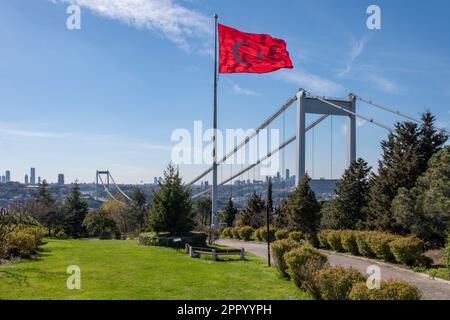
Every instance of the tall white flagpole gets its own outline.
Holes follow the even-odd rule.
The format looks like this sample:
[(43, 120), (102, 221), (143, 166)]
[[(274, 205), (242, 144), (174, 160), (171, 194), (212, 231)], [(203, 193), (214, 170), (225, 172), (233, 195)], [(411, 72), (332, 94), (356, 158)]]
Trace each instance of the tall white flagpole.
[(215, 40), (214, 49), (215, 47), (214, 56), (214, 87), (213, 110), (213, 129), (214, 133), (213, 142), (213, 157), (212, 188), (212, 201), (211, 224), (211, 228), (216, 231), (219, 227), (218, 223), (217, 208), (217, 77), (218, 79), (217, 72), (217, 60), (218, 54), (217, 49), (218, 39), (218, 16), (216, 13), (214, 16), (215, 30)]

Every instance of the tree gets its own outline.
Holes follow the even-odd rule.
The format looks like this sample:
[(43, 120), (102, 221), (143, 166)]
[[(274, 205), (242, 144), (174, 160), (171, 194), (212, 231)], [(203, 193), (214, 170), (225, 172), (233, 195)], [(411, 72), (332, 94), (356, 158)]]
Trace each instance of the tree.
[(287, 206), (287, 214), (289, 221), (290, 228), (305, 234), (310, 239), (314, 238), (320, 223), (321, 216), (320, 215), (320, 206), (315, 196), (315, 194), (310, 187), (310, 182), (311, 178), (306, 174), (299, 184), (290, 196), (289, 195)]
[(284, 228), (288, 228), (289, 224), (288, 216), (287, 215), (287, 200), (284, 200), (281, 202), (276, 206), (275, 207), (273, 217), (274, 215), (273, 222), (274, 226), (279, 229)]
[(366, 221), (364, 209), (367, 206), (368, 200), (369, 187), (368, 176), (371, 169), (363, 159), (359, 158), (351, 163), (350, 167), (345, 171), (343, 177), (337, 184), (335, 189), (336, 197), (328, 205), (327, 203), (328, 222), (333, 229), (361, 229)]
[(368, 226), (373, 229), (395, 232), (401, 232), (402, 226), (397, 224), (393, 217), (391, 208), (392, 202), (400, 188), (411, 189), (415, 184), (417, 179), (424, 171), (431, 156), (438, 151), (446, 140), (447, 136), (443, 133), (439, 133), (434, 126), (434, 117), (428, 112), (422, 116), (423, 123), (419, 128), (417, 124), (409, 122), (397, 123), (395, 127), (395, 131), (390, 133), (387, 140), (382, 142), (383, 157), (378, 166), (378, 174), (372, 176), (370, 182), (370, 199), (367, 209), (368, 221)]
[(134, 229), (142, 229), (145, 223), (145, 219), (148, 209), (146, 197), (144, 191), (137, 187), (133, 189), (130, 197), (132, 201), (131, 202), (129, 212), (130, 210), (130, 219), (132, 220), (130, 224), (132, 224)]
[(77, 181), (76, 181), (70, 191), (65, 201), (63, 208), (64, 213), (66, 221), (65, 228), (65, 233), (70, 236), (74, 238), (80, 238), (86, 235), (86, 231), (84, 225), (83, 227), (83, 222), (88, 212), (88, 205), (86, 201), (82, 199), (79, 185)]
[(254, 228), (258, 228), (265, 225), (265, 212), (266, 204), (262, 197), (255, 192), (253, 192), (241, 214), (240, 221), (242, 225), (250, 226)]
[(153, 231), (158, 232), (167, 232), (174, 235), (186, 233), (192, 231), (195, 226), (195, 214), (191, 200), (190, 190), (183, 185), (178, 171), (174, 166), (170, 164), (164, 173), (164, 177), (160, 184), (159, 190), (155, 192), (147, 219), (148, 227)]
[(48, 235), (51, 236), (51, 227), (57, 224), (57, 216), (58, 214), (56, 206), (56, 202), (54, 198), (50, 192), (48, 188), (48, 183), (44, 179), (41, 184), (39, 184), (38, 192), (35, 194), (34, 199), (36, 206), (36, 217), (38, 221), (42, 224), (47, 227), (48, 231)]
[(450, 229), (450, 146), (446, 146), (432, 157), (426, 171), (416, 182), (416, 186), (410, 189), (401, 188), (393, 201), (392, 206), (393, 216), (398, 225), (401, 225), (403, 233), (411, 233), (425, 240), (433, 246), (442, 246), (445, 242), (447, 233)]
[(227, 202), (227, 204), (222, 216), (223, 216), (223, 221), (227, 226), (228, 227), (232, 227), (235, 220), (236, 216), (238, 212), (237, 208), (234, 207), (234, 204), (232, 198), (230, 197)]
[(211, 199), (207, 198), (209, 199), (200, 199), (196, 201), (194, 206), (196, 215), (197, 223), (199, 225), (205, 227), (210, 227), (211, 223), (211, 219), (212, 205)]
[(83, 225), (87, 230), (90, 236), (97, 236), (101, 239), (112, 239), (112, 236), (120, 234), (115, 221), (106, 211), (101, 208), (99, 209), (93, 210), (87, 214), (83, 222)]
[(109, 218), (114, 220), (117, 227), (117, 229), (120, 233), (125, 235), (133, 231), (135, 231), (136, 227), (136, 222), (134, 218), (134, 213), (129, 209), (132, 208), (125, 203), (118, 201), (114, 199), (110, 199), (102, 204), (101, 208), (102, 212), (108, 216)]

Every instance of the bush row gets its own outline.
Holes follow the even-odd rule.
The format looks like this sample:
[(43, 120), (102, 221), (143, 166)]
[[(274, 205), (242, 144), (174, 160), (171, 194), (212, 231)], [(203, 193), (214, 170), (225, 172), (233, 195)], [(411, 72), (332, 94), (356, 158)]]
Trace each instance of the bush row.
[[(255, 240), (265, 242), (267, 239), (267, 227), (261, 227), (257, 229), (247, 226), (242, 226), (238, 227), (229, 227), (222, 229), (221, 233), (222, 237), (227, 238), (233, 238), (242, 240), (246, 241)], [(295, 241), (299, 241), (304, 239), (303, 235), (299, 232), (295, 231), (291, 232), (285, 229), (276, 229), (271, 226), (269, 228), (269, 235), (271, 242), (278, 240), (291, 239)]]
[(396, 280), (382, 281), (380, 289), (368, 289), (365, 278), (360, 272), (353, 268), (335, 267), (329, 266), (326, 256), (321, 253), (316, 249), (303, 241), (299, 243), (291, 239), (286, 239), (277, 241), (272, 245), (272, 252), (275, 265), (282, 276), (293, 280), (297, 287), (311, 295), (314, 299), (329, 300), (416, 300), (420, 299), (421, 295), (420, 291), (415, 287), (405, 282)]
[(37, 248), (43, 243), (43, 239), (45, 235), (45, 231), (42, 227), (36, 226), (21, 225), (17, 225), (13, 232), (10, 233), (5, 236), (0, 243), (0, 257), (8, 258), (15, 257), (20, 257), (25, 258), (29, 257), (36, 252)]
[(177, 248), (183, 248), (187, 243), (193, 246), (198, 247), (202, 247), (206, 246), (206, 242), (208, 235), (202, 232), (193, 232), (189, 234), (181, 236), (173, 236), (161, 234), (157, 234), (152, 232), (148, 232), (146, 233), (142, 233), (139, 235), (138, 242), (140, 245), (149, 246), (157, 246)]
[(389, 262), (394, 262), (406, 265), (415, 265), (424, 263), (422, 255), (424, 245), (423, 241), (413, 236), (404, 237), (381, 232), (369, 231), (337, 230), (328, 230), (319, 232), (318, 237), (320, 246), (325, 249), (330, 249), (339, 252), (346, 252), (355, 255), (359, 255), (370, 258), (377, 258)]

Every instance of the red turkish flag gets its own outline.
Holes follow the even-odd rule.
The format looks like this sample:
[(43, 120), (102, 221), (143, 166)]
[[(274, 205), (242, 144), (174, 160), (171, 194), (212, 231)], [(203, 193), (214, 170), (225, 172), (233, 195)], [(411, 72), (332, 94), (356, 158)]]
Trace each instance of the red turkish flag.
[(285, 41), (279, 39), (273, 38), (269, 35), (263, 34), (244, 33), (236, 29), (218, 24), (220, 52), (219, 61), (219, 73), (266, 73), (275, 71), (281, 68), (288, 68), (292, 70), (293, 66), (287, 50)]

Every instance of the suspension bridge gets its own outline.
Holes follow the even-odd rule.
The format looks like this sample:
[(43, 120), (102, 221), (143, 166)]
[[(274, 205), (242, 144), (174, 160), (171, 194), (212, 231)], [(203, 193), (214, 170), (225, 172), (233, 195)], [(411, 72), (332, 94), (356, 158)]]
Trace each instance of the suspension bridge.
[[(255, 169), (271, 160), (271, 158), (283, 151), (287, 146), (295, 144), (295, 179), (287, 173), (285, 177), (276, 177), (282, 186), (277, 192), (284, 197), (288, 196), (289, 191), (293, 189), (306, 174), (306, 133), (313, 130), (327, 118), (337, 116), (346, 118), (347, 124), (347, 166), (356, 159), (356, 119), (360, 119), (388, 131), (393, 131), (391, 127), (357, 112), (357, 101), (416, 123), (423, 123), (420, 119), (405, 114), (397, 110), (385, 106), (351, 93), (344, 99), (334, 99), (314, 95), (303, 89), (301, 89), (278, 108), (251, 133), (239, 142), (235, 144), (234, 148), (216, 161), (217, 169), (225, 166), (228, 160), (232, 159), (247, 148), (251, 142), (257, 139), (278, 118), (283, 117), (283, 127), (285, 123), (285, 112), (296, 104), (295, 117), (295, 134), (287, 138), (283, 136), (283, 140), (274, 146), (268, 142), (267, 152), (254, 158), (252, 162), (241, 166), (236, 173), (231, 169), (228, 175), (221, 174), (221, 179), (216, 185), (209, 185), (209, 175), (213, 174), (214, 164), (186, 184), (193, 190), (191, 199), (211, 198), (213, 208), (218, 208), (219, 199), (222, 207), (225, 203), (225, 199), (232, 198), (237, 205), (242, 207), (251, 190), (264, 193), (268, 176), (266, 176), (266, 181), (255, 180)], [(109, 170), (96, 172), (96, 194), (98, 200), (101, 187), (109, 197), (117, 201), (122, 201), (110, 192), (111, 183), (126, 202), (131, 200), (114, 180)], [(317, 119), (307, 125), (306, 120), (306, 114), (319, 115)], [(212, 226), (218, 226), (217, 219), (217, 212), (212, 212)], [(253, 184), (249, 178), (249, 173), (252, 169), (254, 173)], [(449, 133), (446, 129), (439, 130)], [(235, 187), (233, 195), (233, 180)], [(247, 180), (244, 179), (247, 173)]]

